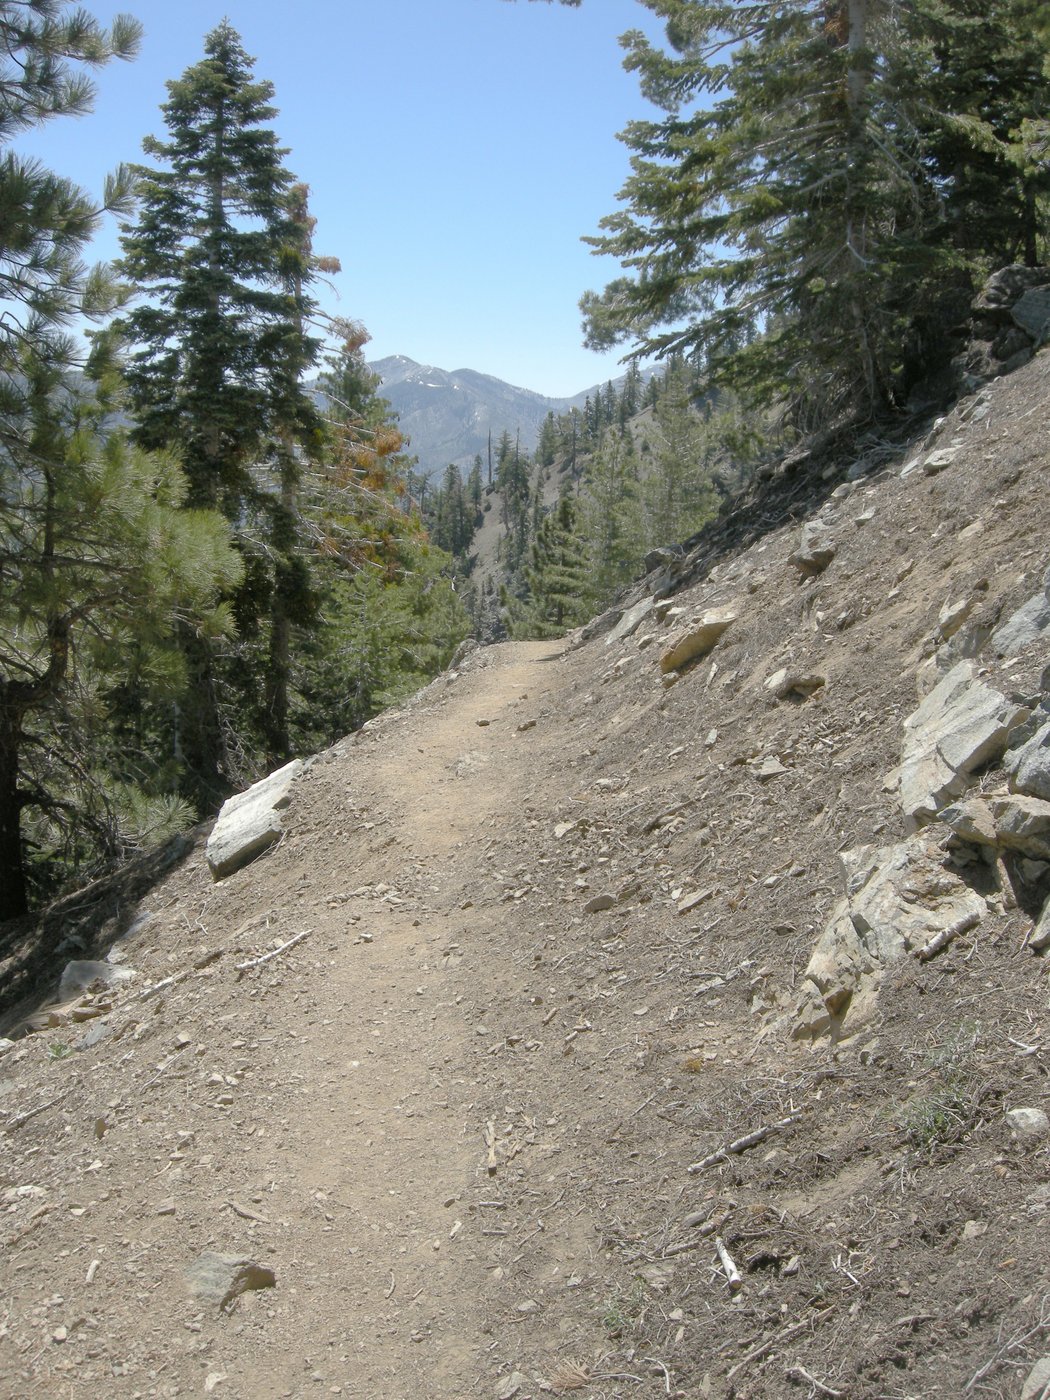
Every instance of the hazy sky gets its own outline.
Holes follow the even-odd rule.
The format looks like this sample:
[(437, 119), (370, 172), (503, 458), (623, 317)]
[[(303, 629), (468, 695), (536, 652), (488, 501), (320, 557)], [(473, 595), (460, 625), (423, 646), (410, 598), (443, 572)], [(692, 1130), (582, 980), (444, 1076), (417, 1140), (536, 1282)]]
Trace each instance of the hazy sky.
[[(622, 72), (618, 35), (633, 26), (658, 35), (651, 13), (635, 0), (585, 0), (581, 8), (499, 0), (185, 0), (127, 0), (126, 7), (146, 28), (141, 54), (133, 64), (111, 64), (99, 72), (96, 111), (83, 119), (62, 118), (17, 144), (94, 192), (117, 162), (141, 159), (141, 137), (165, 134), (159, 110), (166, 82), (203, 57), (203, 35), (225, 16), (238, 30), (260, 76), (274, 82), (279, 115), (274, 123), (292, 171), (310, 185), (316, 251), (339, 257), (344, 271), (335, 279), (338, 298), (323, 294), (331, 310), (363, 321), (371, 333), (370, 359), (397, 353), (450, 370), (469, 367), (551, 396), (568, 396), (619, 372), (615, 355), (601, 357), (583, 349), (576, 301), (585, 289), (602, 286), (620, 271), (616, 262), (595, 258), (580, 240), (617, 206), (615, 196), (629, 171), (628, 152), (615, 136), (630, 119), (650, 114), (633, 77)], [(100, 258), (116, 253), (116, 229), (108, 228), (93, 252)], [(87, 8), (106, 23), (113, 12), (87, 0)]]

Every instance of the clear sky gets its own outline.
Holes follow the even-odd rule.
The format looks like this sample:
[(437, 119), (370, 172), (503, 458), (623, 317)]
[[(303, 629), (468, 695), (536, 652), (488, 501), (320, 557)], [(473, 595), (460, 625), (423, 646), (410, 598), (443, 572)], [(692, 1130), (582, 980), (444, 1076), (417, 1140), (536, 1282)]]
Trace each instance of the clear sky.
[[(116, 163), (141, 159), (141, 137), (165, 134), (159, 106), (167, 97), (165, 84), (203, 56), (203, 36), (226, 16), (239, 32), (260, 76), (275, 84), (276, 131), (289, 152), (286, 165), (310, 186), (316, 251), (341, 259), (335, 295), (322, 294), (329, 309), (364, 322), (371, 334), (370, 359), (397, 353), (449, 370), (472, 368), (550, 396), (568, 396), (620, 372), (616, 354), (599, 356), (582, 348), (577, 298), (619, 274), (616, 262), (597, 258), (579, 241), (616, 207), (616, 194), (629, 172), (628, 153), (615, 136), (629, 120), (651, 114), (632, 75), (624, 74), (618, 36), (630, 27), (660, 34), (651, 13), (635, 0), (585, 0), (580, 9), (516, 0), (129, 0), (116, 6), (140, 19), (146, 31), (140, 57), (131, 64), (110, 64), (98, 73), (96, 110), (82, 119), (61, 118), (16, 144), (94, 192)], [(95, 244), (94, 257), (116, 255), (116, 229), (110, 226)], [(114, 11), (86, 0), (86, 8), (107, 24)]]

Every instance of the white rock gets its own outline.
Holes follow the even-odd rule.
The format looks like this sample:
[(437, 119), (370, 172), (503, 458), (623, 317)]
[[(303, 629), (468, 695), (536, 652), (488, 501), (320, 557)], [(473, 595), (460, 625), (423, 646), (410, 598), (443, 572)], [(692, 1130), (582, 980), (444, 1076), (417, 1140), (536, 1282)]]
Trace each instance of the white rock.
[(1014, 704), (998, 691), (977, 680), (973, 662), (963, 660), (953, 667), (904, 722), (905, 731), (900, 769), (900, 798), (904, 813), (916, 823), (932, 820), (951, 799), (960, 795), (970, 783), (969, 775), (977, 768), (1003, 755), (1011, 730), (1030, 714), (1024, 707)]
[(206, 857), (214, 880), (219, 880), (254, 860), (278, 840), (284, 829), (280, 811), (289, 804), (291, 786), (304, 767), (302, 760), (294, 760), (247, 790), (228, 799), (221, 809), (207, 844)]
[(1007, 1111), (1005, 1118), (1013, 1136), (1019, 1140), (1032, 1142), (1046, 1136), (1050, 1130), (1050, 1120), (1043, 1110), (1031, 1107), (1019, 1107)]

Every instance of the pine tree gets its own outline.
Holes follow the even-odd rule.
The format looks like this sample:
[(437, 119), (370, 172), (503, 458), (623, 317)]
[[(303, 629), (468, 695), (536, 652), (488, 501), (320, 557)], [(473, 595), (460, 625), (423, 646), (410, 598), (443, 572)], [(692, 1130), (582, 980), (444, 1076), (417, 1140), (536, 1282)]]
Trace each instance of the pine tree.
[[(935, 9), (958, 19), (967, 0), (899, 7), (886, 0), (804, 0), (800, 3), (701, 4), (694, 0), (642, 0), (667, 23), (668, 51), (657, 49), (638, 31), (627, 36), (627, 66), (639, 74), (643, 91), (667, 113), (663, 120), (632, 123), (623, 136), (634, 153), (622, 211), (603, 220), (595, 251), (618, 256), (630, 273), (581, 303), (592, 347), (637, 339), (640, 353), (691, 352), (766, 402), (787, 402), (800, 429), (883, 412), (901, 402), (911, 386), (902, 353), (924, 322), (934, 316), (945, 283), (965, 281), (972, 263), (945, 222), (945, 201), (964, 202), (963, 187), (976, 188), (963, 160), (947, 166), (947, 141), (940, 151), (932, 135), (938, 128), (974, 153), (995, 125), (979, 121), (980, 87), (967, 79), (939, 112), (930, 26)], [(1035, 77), (1032, 64), (1006, 71), (1013, 98)], [(1047, 105), (1045, 73), (1031, 102)], [(951, 72), (951, 52), (939, 62)]]
[[(303, 462), (317, 456), (321, 421), (300, 379), (317, 357), (318, 343), (304, 332), (313, 306), (303, 291), (311, 279), (310, 228), (270, 123), (275, 114), (270, 83), (256, 80), (236, 32), (225, 21), (205, 38), (205, 58), (168, 86), (170, 99), (162, 108), (169, 139), (146, 138), (143, 149), (160, 164), (138, 168), (140, 205), (135, 222), (124, 227), (122, 271), (143, 297), (125, 319), (125, 331), (133, 348), (128, 371), (138, 442), (145, 447), (179, 446), (190, 485), (188, 505), (219, 507), (231, 523), (245, 562), (245, 581), (233, 603), (243, 644), (235, 663), (217, 671), (212, 645), (185, 627), (180, 636), (189, 682), (180, 717), (189, 793), (203, 810), (213, 806), (232, 784), (222, 723), (254, 721), (273, 749), (287, 746), (284, 685), (259, 685), (266, 655), (282, 674), (287, 665), (286, 647), (268, 648), (266, 628), (269, 613), (306, 625), (313, 611), (293, 500)], [(239, 699), (222, 714), (218, 689), (232, 684)], [(265, 693), (280, 713), (258, 713), (258, 694)]]
[(124, 169), (109, 179), (100, 206), (73, 184), (10, 148), (17, 135), (55, 117), (90, 111), (95, 88), (81, 67), (134, 56), (140, 27), (123, 17), (107, 32), (86, 12), (59, 0), (3, 1), (0, 13), (0, 267), (5, 309), (0, 324), (0, 753), (0, 921), (27, 909), (26, 827), (43, 812), (76, 826), (84, 814), (68, 781), (71, 770), (86, 778), (98, 756), (55, 743), (53, 726), (68, 693), (71, 673), (107, 663), (119, 668), (128, 637), (159, 634), (176, 606), (190, 617), (196, 601), (206, 610), (215, 578), (237, 574), (213, 521), (200, 517), (180, 519), (172, 509), (184, 487), (174, 462), (133, 452), (110, 427), (114, 403), (110, 339), (100, 336), (87, 369), (68, 328), (77, 317), (104, 318), (119, 302), (119, 288), (105, 269), (85, 270), (81, 257), (105, 210), (127, 209), (131, 180)]
[(651, 449), (643, 491), (646, 517), (645, 541), (648, 546), (668, 545), (689, 537), (714, 515), (716, 495), (711, 478), (711, 447), (707, 427), (693, 404), (695, 377), (686, 362), (676, 359), (668, 365), (659, 401), (655, 407), (648, 437)]
[(564, 490), (554, 510), (543, 517), (535, 532), (525, 573), (529, 596), (512, 624), (512, 636), (538, 638), (557, 637), (586, 619), (590, 612), (592, 599), (590, 563), (578, 523), (578, 507), (571, 494)]
[(631, 437), (609, 433), (587, 462), (584, 487), (581, 497), (580, 530), (591, 565), (591, 596), (600, 604), (609, 599), (617, 588), (631, 577), (644, 552), (642, 515), (639, 497), (638, 466)]

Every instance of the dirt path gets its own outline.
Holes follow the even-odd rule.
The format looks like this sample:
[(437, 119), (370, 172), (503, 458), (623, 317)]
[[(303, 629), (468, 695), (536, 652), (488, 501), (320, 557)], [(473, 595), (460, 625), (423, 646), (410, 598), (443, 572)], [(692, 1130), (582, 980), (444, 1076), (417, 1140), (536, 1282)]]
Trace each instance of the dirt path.
[[(482, 1333), (501, 1274), (507, 1201), (501, 1195), (505, 1140), (491, 1176), (489, 1142), (504, 1116), (485, 1010), (511, 993), (506, 944), (521, 901), (484, 859), (505, 826), (516, 825), (535, 779), (535, 720), (554, 705), (565, 674), (557, 643), (511, 645), (483, 654), (466, 674), (439, 682), (408, 712), (389, 714), (318, 761), (299, 784), (280, 849), (214, 888), (198, 854), (148, 901), (154, 915), (143, 936), (128, 941), (127, 958), (150, 981), (193, 960), (197, 943), (224, 956), (113, 1030), (129, 1048), (121, 1058), (108, 1037), (51, 1067), (70, 1099), (22, 1129), (8, 1182), (33, 1187), (48, 1207), (43, 1227), (9, 1236), (15, 1281), (4, 1331), (3, 1394), (83, 1394), (282, 1396), (327, 1393), (391, 1400), (466, 1396), (493, 1391), (492, 1339)], [(186, 1298), (182, 1269), (205, 1249), (249, 1257), (277, 1273), (277, 1289), (243, 1294), (228, 1317)], [(238, 977), (233, 964), (308, 927), (309, 938), (265, 967)], [(65, 1118), (55, 1176), (31, 1160)], [(33, 1037), (26, 1055), (48, 1054), (46, 1041)]]

